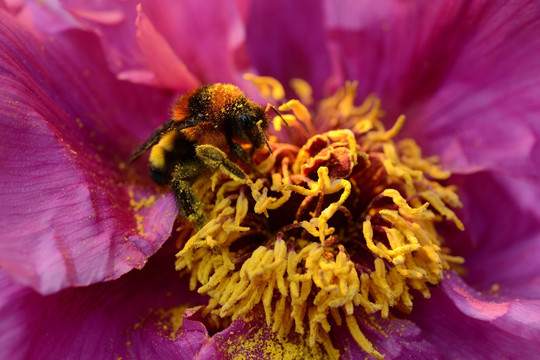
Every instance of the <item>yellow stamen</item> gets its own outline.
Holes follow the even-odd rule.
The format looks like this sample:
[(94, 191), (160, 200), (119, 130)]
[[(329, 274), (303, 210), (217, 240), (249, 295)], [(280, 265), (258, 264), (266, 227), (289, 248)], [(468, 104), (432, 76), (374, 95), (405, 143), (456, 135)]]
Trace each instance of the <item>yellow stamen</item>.
[(299, 97), (301, 102), (307, 106), (311, 105), (313, 101), (312, 94), (312, 89), (308, 82), (302, 79), (298, 78), (295, 78), (290, 81), (291, 88), (292, 87), (295, 92)]
[[(311, 119), (311, 115), (309, 111), (304, 104), (297, 100), (289, 100), (289, 101), (279, 106), (279, 111), (287, 112), (288, 111), (292, 111), (296, 119), (305, 125), (310, 133), (313, 134), (315, 133)], [(292, 125), (298, 124), (297, 122), (291, 121)]]
[(356, 320), (353, 316), (346, 316), (346, 322), (351, 334), (357, 343), (369, 354), (373, 356), (378, 359), (384, 359), (383, 355), (378, 352), (378, 351), (374, 349), (372, 344), (365, 336), (360, 329)]
[(244, 74), (243, 77), (246, 80), (250, 81), (257, 87), (260, 92), (262, 96), (268, 99), (272, 99), (278, 101), (282, 100), (285, 96), (285, 92), (283, 87), (281, 83), (275, 79), (271, 77), (263, 76), (259, 76), (252, 74)]
[[(405, 116), (400, 116), (388, 132), (379, 120), (382, 115), (379, 100), (371, 95), (361, 106), (355, 106), (356, 83), (348, 83), (335, 95), (320, 102), (316, 116), (312, 116), (306, 107), (297, 100), (289, 101), (279, 107), (290, 124), (292, 131), (315, 132), (311, 118), (342, 128), (312, 136), (300, 147), (273, 141), (274, 155), (256, 165), (257, 171), (264, 176), (248, 181), (241, 181), (221, 173), (196, 182), (193, 187), (201, 196), (210, 220), (203, 228), (186, 240), (177, 255), (176, 269), (191, 272), (190, 286), (211, 299), (202, 314), (233, 319), (247, 315), (257, 307), (263, 309), (266, 323), (279, 339), (286, 339), (291, 333), (305, 335), (310, 346), (322, 346), (330, 358), (340, 358), (330, 339), (331, 319), (337, 324), (346, 324), (356, 342), (370, 355), (381, 360), (383, 356), (362, 333), (357, 319), (378, 312), (385, 319), (393, 307), (408, 314), (413, 307), (411, 289), (417, 290), (427, 299), (430, 295), (428, 284), (438, 284), (452, 264), (462, 264), (464, 259), (449, 254), (436, 230), (436, 224), (449, 219), (460, 229), (464, 228), (452, 208), (462, 206), (453, 187), (440, 185), (436, 180), (448, 178), (449, 173), (440, 169), (437, 158), (422, 158), (420, 149), (410, 138), (396, 143), (394, 139), (404, 124)], [(267, 96), (278, 98), (282, 90), (269, 78), (246, 76), (265, 91)], [(353, 261), (355, 248), (361, 248), (364, 263), (358, 264)], [(307, 96), (307, 91), (300, 82), (296, 82), (300, 98)], [(241, 245), (245, 236), (251, 236), (247, 244)], [(207, 191), (214, 185), (217, 191)]]

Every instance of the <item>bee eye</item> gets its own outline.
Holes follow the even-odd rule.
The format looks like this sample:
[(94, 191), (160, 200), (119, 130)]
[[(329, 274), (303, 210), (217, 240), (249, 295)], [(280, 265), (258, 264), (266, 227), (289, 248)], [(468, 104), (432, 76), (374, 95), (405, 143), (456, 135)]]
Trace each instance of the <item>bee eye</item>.
[(245, 115), (241, 115), (240, 119), (240, 123), (243, 129), (252, 129), (254, 126), (255, 125), (253, 121), (250, 116)]

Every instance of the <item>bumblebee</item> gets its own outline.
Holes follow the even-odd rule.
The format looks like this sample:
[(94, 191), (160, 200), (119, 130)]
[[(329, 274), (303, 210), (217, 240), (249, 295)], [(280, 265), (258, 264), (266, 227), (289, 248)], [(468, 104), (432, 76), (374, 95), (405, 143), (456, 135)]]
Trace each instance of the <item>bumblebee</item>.
[[(252, 167), (252, 156), (255, 150), (267, 146), (271, 152), (266, 136), (268, 121), (266, 110), (246, 97), (240, 89), (234, 85), (217, 83), (200, 87), (190, 91), (179, 98), (173, 107), (171, 119), (154, 131), (141, 147), (130, 156), (130, 163), (150, 149), (149, 164), (149, 172), (154, 182), (170, 187), (174, 193), (179, 212), (199, 229), (208, 222), (202, 204), (192, 189), (192, 184), (203, 172), (219, 170), (236, 180), (245, 181), (248, 175), (232, 160), (239, 160)], [(250, 154), (247, 153), (242, 144), (251, 145)]]

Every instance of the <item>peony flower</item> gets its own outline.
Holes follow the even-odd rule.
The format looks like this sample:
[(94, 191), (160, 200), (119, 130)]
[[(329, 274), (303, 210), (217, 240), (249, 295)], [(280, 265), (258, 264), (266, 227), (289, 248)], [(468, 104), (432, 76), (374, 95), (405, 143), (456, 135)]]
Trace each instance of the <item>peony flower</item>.
[[(65, 2), (4, 2), (0, 15), (2, 140), (0, 250), (0, 353), (2, 358), (284, 358), (402, 358), (529, 358), (540, 351), (540, 306), (538, 300), (538, 262), (533, 258), (540, 244), (540, 214), (534, 201), (540, 196), (538, 136), (539, 92), (539, 7), (533, 2), (466, 2), (431, 4), (392, 1), (352, 3), (227, 2)], [(143, 161), (128, 163), (129, 156), (157, 126), (167, 120), (174, 97), (203, 83), (235, 83), (258, 102), (273, 101), (289, 127), (277, 116), (268, 138), (273, 151), (257, 150), (249, 181), (218, 172), (193, 184), (209, 214), (209, 222), (198, 231), (177, 214), (173, 195), (151, 182)]]

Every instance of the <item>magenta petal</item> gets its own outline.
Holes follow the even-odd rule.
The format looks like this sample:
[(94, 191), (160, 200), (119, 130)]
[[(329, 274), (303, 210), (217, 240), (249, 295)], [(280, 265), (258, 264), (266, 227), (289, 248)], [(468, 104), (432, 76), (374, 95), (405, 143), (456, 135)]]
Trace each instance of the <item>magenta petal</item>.
[(270, 359), (279, 358), (287, 353), (292, 358), (310, 358), (309, 354), (302, 353), (298, 353), (299, 347), (293, 343), (289, 343), (287, 348), (283, 348), (283, 341), (278, 340), (276, 336), (266, 324), (263, 311), (259, 308), (249, 314), (251, 320), (247, 322), (244, 319), (240, 318), (235, 321), (228, 327), (224, 330), (214, 335), (209, 341), (204, 343), (196, 360), (231, 359)]
[(464, 256), (466, 260), (467, 275), (465, 281), (479, 291), (487, 291), (496, 283), (500, 288), (500, 293), (510, 297), (520, 297), (539, 296), (540, 265), (535, 256), (540, 250), (540, 211), (536, 203), (540, 195), (540, 187), (536, 182), (500, 174), (482, 172), (476, 174), (453, 176), (453, 182), (458, 186), (464, 206), (460, 215), (465, 225), (466, 232), (455, 231), (445, 236), (455, 253)]
[(331, 73), (331, 65), (326, 43), (325, 22), (325, 10), (323, 1), (282, 1), (255, 1), (252, 5), (247, 31), (248, 50), (251, 59), (259, 74), (277, 77), (285, 86), (293, 78), (302, 78), (309, 81), (314, 90), (314, 96), (318, 98), (323, 95), (322, 90)]
[(443, 283), (443, 288), (445, 292), (458, 308), (461, 311), (466, 315), (479, 320), (488, 321), (492, 325), (502, 330), (517, 336), (533, 341), (540, 349), (540, 297), (535, 299), (518, 299), (514, 298), (510, 299), (504, 297), (484, 296), (476, 292), (465, 284), (457, 274), (450, 273), (447, 278)]
[[(236, 320), (225, 330), (213, 336), (209, 342), (205, 343), (201, 349), (198, 359), (202, 360), (219, 358), (228, 359), (235, 359), (239, 357), (263, 359), (276, 358), (286, 353), (293, 358), (310, 358), (319, 352), (326, 353), (319, 347), (312, 354), (306, 343), (305, 335), (299, 335), (293, 332), (286, 342), (279, 340), (266, 324), (264, 313), (259, 309), (249, 315), (251, 320), (247, 322), (242, 319)], [(385, 359), (398, 359), (413, 356), (418, 359), (434, 359), (442, 357), (439, 353), (431, 344), (424, 340), (419, 328), (409, 321), (397, 319), (384, 320), (379, 317), (362, 318), (358, 316), (360, 327), (364, 333), (373, 343), (376, 348), (385, 355)], [(334, 345), (340, 352), (342, 359), (348, 359), (367, 358), (368, 356), (353, 339), (346, 325), (338, 326), (333, 322), (330, 335)], [(305, 345), (301, 346), (298, 340), (303, 336)]]
[(402, 136), (415, 138), (428, 153), (441, 155), (446, 166), (454, 171), (469, 172), (484, 169), (498, 169), (520, 173), (539, 179), (540, 155), (538, 116), (540, 109), (540, 39), (537, 35), (540, 31), (540, 7), (537, 1), (462, 1), (430, 3), (410, 1), (384, 0), (376, 4), (351, 2), (344, 6), (327, 6), (329, 37), (334, 62), (338, 67), (343, 79), (358, 79), (360, 97), (375, 91), (380, 97), (391, 123), (403, 112), (408, 118)]
[(116, 278), (135, 267), (140, 268), (169, 236), (176, 212), (171, 197), (158, 196), (153, 206), (139, 210), (141, 222), (139, 226), (130, 202), (132, 192), (135, 202), (156, 193), (154, 188), (145, 189), (133, 183), (136, 175), (126, 163), (129, 154), (148, 133), (156, 122), (165, 120), (169, 98), (146, 89), (117, 81), (106, 68), (95, 37), (79, 32), (70, 32), (57, 37), (53, 43), (39, 44), (6, 14), (0, 14), (0, 55), (2, 88), (0, 92), (0, 122), (2, 158), (0, 176), (0, 263), (3, 269), (17, 280), (43, 293), (51, 293), (67, 286), (79, 286)]
[(169, 247), (164, 251), (159, 252), (142, 271), (135, 270), (120, 279), (83, 288), (67, 289), (53, 295), (43, 296), (24, 286), (13, 282), (1, 270), (0, 278), (0, 359), (115, 359), (119, 358), (136, 359), (194, 359), (203, 341), (208, 337), (203, 324), (187, 320), (173, 337), (165, 327), (169, 322), (162, 312), (181, 305), (197, 305), (206, 300), (188, 290), (187, 279), (180, 279), (174, 269), (174, 254)]
[[(401, 359), (405, 358), (424, 359), (438, 359), (443, 357), (439, 350), (426, 340), (422, 331), (412, 321), (395, 318), (384, 319), (377, 315), (368, 316), (366, 315), (357, 315), (359, 326), (366, 338), (371, 341), (375, 349), (385, 356), (385, 359)], [(360, 347), (352, 337), (348, 328), (346, 325), (338, 326), (333, 325), (331, 334), (334, 344), (340, 351), (342, 355), (342, 359), (363, 359), (369, 356)]]

